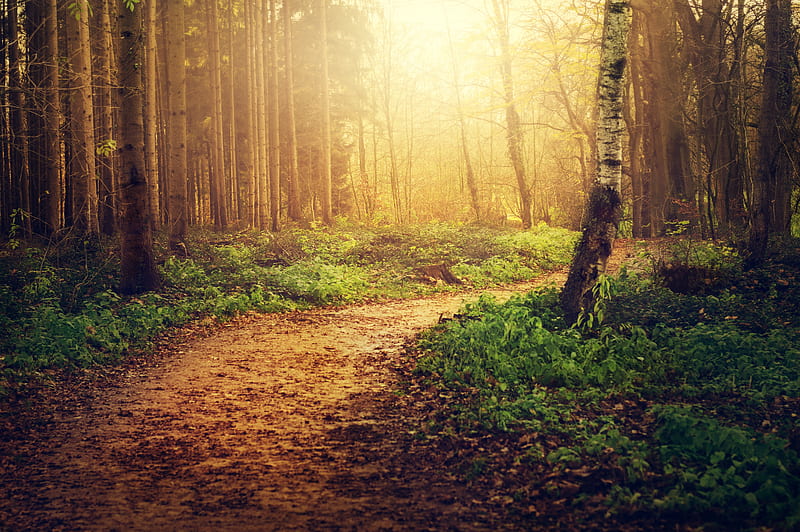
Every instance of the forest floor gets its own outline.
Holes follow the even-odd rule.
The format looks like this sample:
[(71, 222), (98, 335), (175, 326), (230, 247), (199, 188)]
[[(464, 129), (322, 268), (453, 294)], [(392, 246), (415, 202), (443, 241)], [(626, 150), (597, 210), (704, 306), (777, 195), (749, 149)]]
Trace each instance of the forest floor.
[[(586, 519), (559, 500), (533, 510), (516, 508), (505, 487), (488, 478), (473, 483), (454, 467), (452, 457), (462, 454), (451, 446), (462, 445), (485, 452), (502, 452), (502, 437), (493, 442), (464, 439), (426, 439), (419, 432), (433, 411), (447, 407), (446, 400), (413, 376), (414, 357), (406, 350), (415, 334), (450, 316), (477, 293), (463, 293), (279, 314), (248, 314), (219, 326), (196, 325), (174, 332), (155, 353), (137, 358), (120, 367), (80, 374), (29, 401), (0, 411), (0, 530), (410, 530), (653, 529), (644, 523)], [(567, 274), (558, 272), (526, 284), (491, 291), (501, 298), (548, 283), (561, 285)], [(612, 269), (630, 253), (630, 245), (617, 245)]]

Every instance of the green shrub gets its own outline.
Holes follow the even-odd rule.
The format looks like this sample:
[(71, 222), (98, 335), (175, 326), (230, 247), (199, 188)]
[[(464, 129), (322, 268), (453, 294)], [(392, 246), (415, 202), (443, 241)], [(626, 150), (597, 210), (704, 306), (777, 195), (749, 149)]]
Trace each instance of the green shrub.
[(670, 489), (655, 501), (656, 506), (666, 510), (714, 513), (717, 520), (730, 523), (740, 523), (740, 519), (755, 519), (759, 522), (775, 523), (787, 530), (800, 526), (800, 460), (785, 440), (769, 435), (762, 435), (748, 429), (724, 426), (715, 420), (699, 416), (687, 408), (666, 406), (655, 409), (659, 424), (655, 437), (666, 474), (673, 478), (674, 483)]

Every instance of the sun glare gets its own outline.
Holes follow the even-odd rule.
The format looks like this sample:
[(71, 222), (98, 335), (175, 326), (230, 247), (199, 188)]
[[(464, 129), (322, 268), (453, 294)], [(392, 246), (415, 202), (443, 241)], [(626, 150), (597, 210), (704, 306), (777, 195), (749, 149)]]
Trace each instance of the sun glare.
[(386, 0), (386, 10), (395, 23), (432, 37), (447, 39), (448, 25), (453, 35), (472, 30), (485, 19), (484, 0)]

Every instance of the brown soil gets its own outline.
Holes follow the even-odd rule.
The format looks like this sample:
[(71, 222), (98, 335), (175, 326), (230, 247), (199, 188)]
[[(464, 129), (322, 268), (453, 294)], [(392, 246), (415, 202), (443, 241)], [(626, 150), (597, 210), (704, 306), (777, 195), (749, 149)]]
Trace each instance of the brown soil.
[[(477, 296), (463, 294), (271, 315), (247, 315), (226, 324), (205, 338), (185, 329), (185, 342), (172, 341), (162, 354), (141, 359), (111, 375), (70, 389), (67, 383), (25, 408), (0, 416), (0, 530), (508, 530), (536, 528), (536, 521), (525, 515), (511, 515), (507, 500), (473, 487), (447, 463), (448, 450), (417, 436), (431, 407), (417, 399), (408, 371), (413, 362), (403, 350), (414, 334), (456, 311), (464, 302)], [(532, 284), (495, 291), (499, 297), (531, 288)], [(539, 282), (563, 283), (563, 271)]]

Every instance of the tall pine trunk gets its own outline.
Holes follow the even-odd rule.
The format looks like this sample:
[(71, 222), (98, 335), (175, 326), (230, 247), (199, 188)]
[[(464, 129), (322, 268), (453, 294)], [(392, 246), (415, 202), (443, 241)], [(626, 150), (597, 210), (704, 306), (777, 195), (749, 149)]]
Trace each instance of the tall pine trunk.
[(210, 47), (209, 52), (210, 59), (209, 72), (212, 100), (211, 114), (212, 130), (212, 161), (213, 169), (211, 177), (212, 203), (215, 230), (225, 230), (228, 225), (225, 169), (224, 160), (224, 136), (222, 110), (221, 55), (218, 24), (219, 20), (217, 4), (217, 0), (209, 0), (208, 25)]
[(80, 0), (72, 4), (67, 15), (67, 30), (69, 46), (70, 76), (69, 104), (71, 133), (70, 156), (70, 179), (72, 224), (78, 235), (95, 235), (99, 233), (98, 214), (98, 197), (96, 181), (96, 166), (91, 64), (91, 50), (89, 30), (89, 16), (90, 10), (86, 0)]
[(115, 81), (112, 34), (112, 11), (114, 0), (102, 0), (99, 5), (99, 24), (94, 47), (97, 70), (95, 77), (96, 81), (95, 98), (96, 142), (104, 148), (97, 152), (97, 162), (99, 177), (99, 190), (98, 194), (100, 231), (104, 234), (113, 235), (116, 229), (116, 210), (115, 197), (117, 185), (114, 159), (116, 150), (109, 149), (108, 142), (114, 140), (114, 108), (112, 100), (112, 93)]
[(280, 226), (280, 201), (281, 197), (280, 176), (281, 171), (280, 158), (279, 111), (280, 103), (278, 77), (278, 33), (276, 0), (269, 0), (269, 104), (269, 129), (268, 133), (269, 149), (270, 214), (272, 231), (278, 231)]
[(121, 39), (119, 49), (120, 78), (119, 82), (120, 100), (120, 198), (121, 277), (120, 292), (124, 294), (134, 294), (155, 289), (159, 282), (154, 260), (151, 221), (152, 214), (149, 203), (148, 176), (146, 172), (144, 147), (143, 98), (144, 89), (141, 66), (144, 60), (144, 37), (142, 24), (145, 7), (139, 2), (132, 11), (126, 6), (121, 6), (119, 19)]
[(329, 84), (328, 45), (327, 40), (328, 36), (327, 27), (327, 0), (319, 0), (321, 62), (322, 60), (321, 77), (321, 92), (320, 96), (322, 133), (321, 138), (321, 174), (322, 180), (320, 193), (321, 197), (322, 219), (325, 224), (330, 226), (333, 222), (332, 203), (331, 130)]
[(299, 178), (294, 93), (294, 77), (293, 72), (294, 62), (293, 58), (291, 8), (290, 0), (283, 1), (284, 54), (285, 85), (286, 95), (286, 119), (287, 151), (289, 158), (287, 184), (287, 204), (289, 218), (295, 221), (301, 221), (303, 217), (301, 207), (299, 187)]
[(59, 53), (58, 8), (57, 0), (46, 0), (45, 29), (47, 37), (46, 81), (45, 85), (46, 103), (44, 114), (45, 154), (44, 168), (46, 185), (47, 221), (50, 230), (55, 233), (63, 227), (64, 219), (63, 205), (64, 201), (64, 170), (63, 155), (61, 147), (62, 137), (61, 129), (63, 120), (60, 92), (59, 61)]
[(168, 159), (167, 186), (168, 190), (167, 217), (169, 232), (169, 248), (174, 251), (178, 250), (186, 237), (187, 229), (187, 182), (188, 178), (187, 157), (186, 75), (185, 62), (186, 61), (184, 0), (166, 0), (167, 93), (169, 116), (167, 123), (167, 135), (169, 136), (170, 150), (167, 155)]
[(149, 179), (149, 199), (153, 216), (152, 217), (154, 227), (158, 227), (163, 220), (163, 214), (164, 210), (161, 201), (159, 161), (157, 156), (159, 138), (158, 131), (159, 117), (158, 92), (160, 72), (157, 68), (158, 58), (158, 45), (156, 37), (157, 17), (156, 3), (151, 1), (145, 5), (146, 26), (152, 30), (147, 32), (145, 44), (145, 63), (146, 67), (145, 90), (145, 114), (144, 118), (145, 130), (145, 162)]

